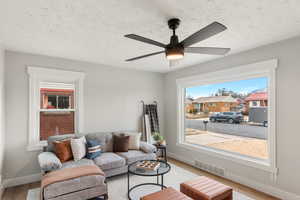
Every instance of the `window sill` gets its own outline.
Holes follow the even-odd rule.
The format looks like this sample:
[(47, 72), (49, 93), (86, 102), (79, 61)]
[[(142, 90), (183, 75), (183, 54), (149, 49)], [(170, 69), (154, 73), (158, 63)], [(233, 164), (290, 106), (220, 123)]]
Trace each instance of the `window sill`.
[(47, 141), (40, 141), (39, 143), (35, 144), (28, 144), (27, 149), (27, 151), (42, 151), (45, 146), (47, 146)]
[(278, 170), (275, 166), (271, 166), (271, 164), (267, 161), (269, 160), (258, 159), (250, 157), (224, 151), (217, 149), (207, 147), (193, 144), (185, 143), (177, 143), (177, 146), (183, 148), (194, 151), (207, 154), (214, 157), (223, 159), (247, 166), (259, 169), (269, 172), (273, 174), (277, 174)]

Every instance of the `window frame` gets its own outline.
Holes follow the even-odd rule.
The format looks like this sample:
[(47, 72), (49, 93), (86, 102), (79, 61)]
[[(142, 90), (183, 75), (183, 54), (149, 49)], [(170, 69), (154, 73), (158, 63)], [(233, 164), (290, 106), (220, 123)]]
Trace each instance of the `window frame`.
[[(276, 94), (276, 71), (278, 60), (276, 59), (269, 60), (240, 66), (218, 71), (182, 78), (176, 80), (177, 88), (177, 114), (178, 120), (177, 137), (177, 141), (176, 145), (179, 147), (198, 152), (210, 155), (214, 157), (224, 159), (248, 166), (264, 170), (271, 173), (276, 177), (278, 169), (276, 165), (276, 114), (275, 116), (276, 108), (275, 100)], [(230, 81), (236, 81), (254, 78), (258, 78), (261, 77), (268, 77), (268, 99), (269, 103), (268, 116), (268, 142), (267, 140), (269, 157), (267, 160), (256, 158), (236, 153), (218, 149), (201, 145), (190, 144), (185, 142), (185, 127), (184, 120), (185, 122), (184, 104), (183, 104), (185, 96), (185, 89), (189, 87), (220, 83)]]
[[(29, 66), (27, 68), (27, 72), (29, 76), (29, 117), (28, 136), (28, 140), (27, 151), (35, 151), (42, 150), (43, 146), (47, 146), (47, 141), (40, 141), (40, 137), (39, 128), (40, 128), (39, 121), (39, 114), (43, 109), (40, 108), (40, 89), (41, 83), (49, 83), (49, 87), (54, 87), (58, 84), (73, 84), (75, 92), (74, 100), (75, 122), (75, 132), (84, 132), (83, 119), (84, 108), (83, 105), (83, 85), (85, 74), (86, 73), (80, 72), (69, 71)], [(45, 109), (45, 111), (54, 112), (66, 112), (66, 109)]]

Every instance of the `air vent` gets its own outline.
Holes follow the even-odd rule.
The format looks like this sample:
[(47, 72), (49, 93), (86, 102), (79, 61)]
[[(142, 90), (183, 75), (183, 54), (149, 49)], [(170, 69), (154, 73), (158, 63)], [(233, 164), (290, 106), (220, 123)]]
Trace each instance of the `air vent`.
[(218, 167), (213, 165), (201, 162), (202, 161), (195, 160), (195, 167), (196, 167), (204, 171), (206, 171), (213, 174), (220, 176), (224, 176), (225, 174), (225, 169), (223, 168)]

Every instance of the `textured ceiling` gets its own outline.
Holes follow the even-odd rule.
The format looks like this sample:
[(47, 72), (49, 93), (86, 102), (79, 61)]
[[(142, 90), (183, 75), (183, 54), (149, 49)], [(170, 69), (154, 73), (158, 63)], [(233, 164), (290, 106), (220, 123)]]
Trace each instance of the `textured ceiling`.
[(178, 30), (178, 37), (182, 39), (214, 21), (218, 21), (229, 27), (226, 31), (194, 46), (215, 46), (232, 48), (231, 54), (248, 49), (296, 36), (300, 34), (300, 0), (294, 0), (204, 0), (81, 0), (0, 0), (0, 40), (7, 49), (32, 53), (87, 61), (114, 66), (161, 72), (172, 70), (217, 58), (219, 56), (195, 55), (186, 55), (177, 66), (170, 68), (163, 54), (158, 55), (134, 62), (126, 63), (125, 59), (161, 50), (159, 48), (122, 37), (125, 34), (134, 33), (160, 41), (167, 44), (171, 33), (166, 23), (169, 18), (174, 17), (180, 18), (182, 22)]

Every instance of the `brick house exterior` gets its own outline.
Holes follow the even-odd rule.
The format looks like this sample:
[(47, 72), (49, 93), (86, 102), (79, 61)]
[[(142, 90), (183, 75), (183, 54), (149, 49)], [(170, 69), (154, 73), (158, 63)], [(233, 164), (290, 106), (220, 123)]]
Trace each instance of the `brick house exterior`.
[(185, 101), (185, 109), (186, 113), (192, 113), (194, 111), (193, 100), (192, 98), (186, 98)]
[(268, 105), (268, 93), (266, 92), (254, 92), (256, 93), (252, 93), (247, 97), (245, 98), (246, 106), (246, 112), (250, 111), (249, 110), (249, 108), (254, 107), (267, 107)]
[(194, 107), (196, 108), (198, 112), (226, 112), (233, 111), (238, 105), (238, 100), (230, 96), (212, 96), (210, 97), (200, 97), (194, 100), (193, 103)]
[(48, 137), (54, 135), (69, 134), (75, 132), (75, 115), (74, 110), (68, 110), (74, 108), (74, 90), (70, 89), (55, 89), (41, 88), (40, 90), (41, 98), (40, 103), (41, 107), (40, 118), (40, 140), (47, 140)]

